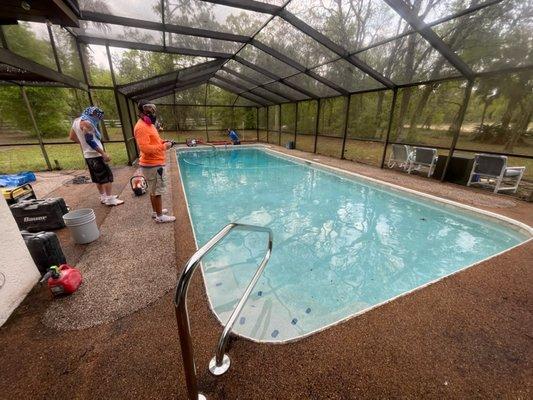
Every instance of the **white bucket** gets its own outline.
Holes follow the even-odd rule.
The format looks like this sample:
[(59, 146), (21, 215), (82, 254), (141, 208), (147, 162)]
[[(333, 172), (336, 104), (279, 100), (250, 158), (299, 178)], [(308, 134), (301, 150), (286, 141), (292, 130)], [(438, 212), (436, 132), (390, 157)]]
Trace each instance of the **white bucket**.
[(98, 239), (100, 233), (96, 223), (96, 218), (93, 209), (78, 209), (63, 215), (64, 222), (68, 228), (75, 243), (80, 244), (86, 244)]

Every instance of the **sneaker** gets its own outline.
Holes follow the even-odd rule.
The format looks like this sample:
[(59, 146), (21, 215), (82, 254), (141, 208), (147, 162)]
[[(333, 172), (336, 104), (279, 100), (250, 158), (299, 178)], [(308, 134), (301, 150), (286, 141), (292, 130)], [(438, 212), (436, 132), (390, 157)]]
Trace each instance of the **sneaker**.
[(173, 216), (171, 216), (165, 215), (164, 214), (160, 216), (156, 216), (156, 218), (154, 219), (156, 223), (164, 223), (169, 222), (173, 222), (177, 219)]
[[(156, 212), (152, 212), (151, 215), (151, 216), (154, 220), (157, 216), (157, 213)], [(168, 214), (168, 209), (162, 209), (162, 214)]]
[(112, 196), (111, 196), (109, 197), (108, 197), (104, 204), (110, 206), (116, 206), (120, 205), (124, 203), (124, 201)]
[[(101, 204), (106, 204), (106, 202), (108, 198), (108, 197), (102, 196), (100, 198)], [(109, 197), (110, 198), (118, 198), (118, 195), (112, 195), (110, 196)]]

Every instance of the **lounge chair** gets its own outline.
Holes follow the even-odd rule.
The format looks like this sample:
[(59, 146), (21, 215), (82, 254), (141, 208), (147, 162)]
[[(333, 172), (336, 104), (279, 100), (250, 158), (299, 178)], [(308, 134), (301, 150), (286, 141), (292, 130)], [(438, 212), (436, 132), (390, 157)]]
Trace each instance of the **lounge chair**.
[(392, 144), (392, 151), (390, 155), (388, 163), (388, 167), (391, 168), (397, 166), (402, 169), (407, 170), (409, 163), (409, 156), (411, 152), (410, 147), (406, 145)]
[(410, 174), (412, 170), (419, 170), (423, 167), (428, 168), (428, 172), (427, 176), (431, 177), (434, 171), (438, 157), (437, 149), (432, 148), (420, 147), (413, 147), (413, 150), (410, 156), (409, 160), (409, 164), (407, 172)]
[[(525, 167), (507, 167), (507, 157), (502, 155), (476, 154), (473, 167), (471, 171), (467, 186), (476, 185), (487, 187), (494, 187), (494, 193), (501, 191), (509, 191), (516, 192), (525, 170)], [(503, 186), (504, 183), (511, 184), (511, 186)]]

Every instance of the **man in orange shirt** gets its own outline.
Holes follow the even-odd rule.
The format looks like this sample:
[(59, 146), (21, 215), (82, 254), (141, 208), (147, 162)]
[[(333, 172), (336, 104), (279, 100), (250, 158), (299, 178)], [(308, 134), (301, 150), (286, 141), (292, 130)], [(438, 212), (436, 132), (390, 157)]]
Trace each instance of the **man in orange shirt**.
[(172, 142), (162, 140), (155, 126), (156, 120), (156, 106), (143, 99), (138, 103), (139, 119), (134, 128), (134, 134), (140, 153), (139, 163), (143, 175), (147, 182), (153, 211), (152, 216), (157, 223), (173, 222), (177, 218), (167, 215), (167, 210), (162, 208), (162, 195), (166, 194), (167, 172), (165, 167), (166, 157), (166, 151), (172, 146)]

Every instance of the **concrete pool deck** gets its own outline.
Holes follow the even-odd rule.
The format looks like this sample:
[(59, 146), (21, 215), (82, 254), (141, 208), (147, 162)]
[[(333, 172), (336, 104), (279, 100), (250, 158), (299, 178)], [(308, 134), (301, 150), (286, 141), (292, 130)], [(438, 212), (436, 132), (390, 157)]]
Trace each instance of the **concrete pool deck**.
[[(214, 352), (221, 328), (209, 309), (200, 272), (196, 273), (190, 286), (188, 303), (200, 387), (209, 399), (329, 399), (385, 398), (529, 398), (533, 383), (531, 366), (533, 321), (532, 290), (533, 241), (523, 245), (453, 276), (331, 328), (296, 342), (282, 345), (256, 344), (240, 338), (233, 340), (229, 352), (233, 365), (227, 375), (216, 379), (207, 372), (207, 365)], [(148, 306), (115, 321), (80, 330), (62, 331), (44, 326), (41, 320), (50, 302), (45, 292), (36, 288), (0, 330), (0, 358), (3, 368), (0, 392), (4, 398), (136, 398), (185, 399), (185, 387), (172, 301), (172, 292), (168, 292)], [(426, 178), (272, 146), (277, 150), (320, 162), (502, 214), (533, 226), (533, 204), (478, 189), (470, 189)], [(180, 268), (196, 249), (180, 184), (171, 194), (173, 210), (179, 222), (174, 225), (176, 265)], [(63, 186), (53, 191), (78, 207), (86, 206), (96, 209), (99, 224), (115, 225), (120, 236), (120, 213), (101, 206), (85, 190)], [(58, 232), (70, 262), (77, 263), (86, 250), (69, 242), (68, 233)], [(146, 234), (135, 232), (144, 243), (147, 256), (159, 257), (160, 249), (152, 248), (148, 229)], [(125, 187), (133, 169), (125, 168), (116, 171), (117, 188)], [(176, 162), (172, 159), (171, 168), (173, 183), (179, 180)], [(114, 234), (110, 229), (107, 234), (111, 240)]]

